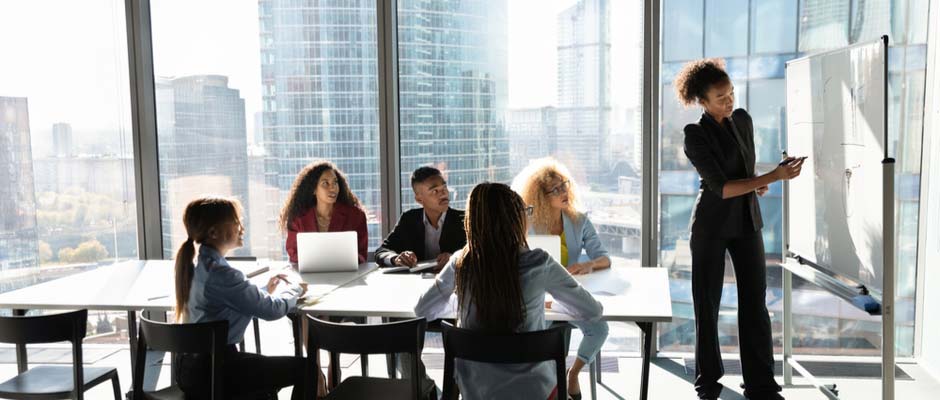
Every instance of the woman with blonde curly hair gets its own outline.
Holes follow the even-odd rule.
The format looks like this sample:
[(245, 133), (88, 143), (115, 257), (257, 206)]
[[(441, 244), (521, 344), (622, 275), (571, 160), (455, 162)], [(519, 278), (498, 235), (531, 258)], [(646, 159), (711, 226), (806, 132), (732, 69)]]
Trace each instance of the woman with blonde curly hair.
[[(593, 225), (586, 215), (578, 210), (578, 202), (576, 185), (566, 167), (551, 157), (534, 161), (517, 176), (513, 186), (521, 195), (525, 203), (533, 209), (529, 224), (529, 233), (561, 236), (561, 260), (556, 260), (573, 275), (588, 274), (596, 270), (605, 269), (611, 267), (611, 261)], [(608, 332), (608, 324), (602, 321), (571, 322), (582, 331), (584, 337), (578, 349), (578, 356), (568, 373), (568, 384), (569, 396), (575, 399), (581, 399), (578, 375), (583, 366), (592, 362), (606, 339)], [(586, 254), (586, 258), (582, 260), (582, 249)]]

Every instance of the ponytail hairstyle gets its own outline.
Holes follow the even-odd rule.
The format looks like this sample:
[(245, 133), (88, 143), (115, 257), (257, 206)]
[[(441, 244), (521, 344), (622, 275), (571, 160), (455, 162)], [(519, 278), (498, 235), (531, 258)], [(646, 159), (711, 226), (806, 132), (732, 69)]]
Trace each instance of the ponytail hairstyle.
[(698, 101), (706, 99), (706, 94), (713, 85), (730, 82), (730, 78), (725, 69), (725, 60), (718, 58), (706, 58), (688, 62), (683, 67), (673, 80), (674, 87), (678, 101), (686, 107), (690, 107), (696, 104)]
[(517, 331), (524, 321), (526, 316), (522, 294), (519, 269), (519, 256), (521, 249), (527, 246), (526, 235), (526, 217), (524, 204), (520, 196), (507, 185), (498, 183), (482, 183), (473, 188), (468, 198), (465, 220), (467, 242), (462, 255), (456, 262), (455, 287), (460, 308), (466, 310), (472, 304), (475, 309), (475, 316), (482, 330), (497, 333), (511, 333)]
[(241, 224), (241, 206), (238, 200), (221, 197), (208, 196), (192, 200), (186, 207), (183, 216), (183, 222), (187, 235), (187, 239), (178, 249), (175, 261), (176, 317), (177, 322), (182, 322), (186, 320), (190, 290), (195, 266), (193, 262), (196, 250), (195, 243), (202, 245), (210, 236), (210, 231), (214, 229), (225, 234), (224, 240), (229, 240), (229, 231), (224, 229), (224, 224), (233, 222), (237, 224)]

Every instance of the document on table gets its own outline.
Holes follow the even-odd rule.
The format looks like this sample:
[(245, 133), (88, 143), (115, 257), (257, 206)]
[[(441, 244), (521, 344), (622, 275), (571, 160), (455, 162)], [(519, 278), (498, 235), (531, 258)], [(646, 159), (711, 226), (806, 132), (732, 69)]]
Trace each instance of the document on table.
[(580, 282), (582, 286), (592, 294), (613, 295), (620, 295), (625, 293), (630, 284), (618, 274), (613, 271), (607, 273), (599, 272), (583, 275), (574, 275), (575, 279)]

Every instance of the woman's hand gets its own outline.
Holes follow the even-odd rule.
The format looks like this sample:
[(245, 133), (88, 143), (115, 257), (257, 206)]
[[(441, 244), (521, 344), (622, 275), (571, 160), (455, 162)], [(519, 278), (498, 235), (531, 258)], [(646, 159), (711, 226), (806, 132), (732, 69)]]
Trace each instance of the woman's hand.
[(593, 272), (593, 262), (588, 262), (584, 263), (576, 263), (571, 265), (567, 267), (568, 272), (572, 275), (581, 275), (588, 274)]
[(805, 160), (806, 159), (795, 159), (789, 156), (784, 162), (773, 170), (773, 176), (780, 181), (793, 179), (800, 175), (802, 166)]
[(273, 294), (280, 282), (291, 283), (287, 279), (287, 275), (283, 274), (278, 274), (271, 277), (267, 283), (266, 288), (269, 294)]
[(303, 297), (306, 293), (308, 288), (308, 284), (305, 282), (301, 282), (298, 284), (301, 289), (301, 293), (297, 296), (299, 297)]
[(758, 188), (756, 190), (757, 195), (762, 197), (763, 196), (764, 196), (769, 189), (769, 187), (765, 185)]

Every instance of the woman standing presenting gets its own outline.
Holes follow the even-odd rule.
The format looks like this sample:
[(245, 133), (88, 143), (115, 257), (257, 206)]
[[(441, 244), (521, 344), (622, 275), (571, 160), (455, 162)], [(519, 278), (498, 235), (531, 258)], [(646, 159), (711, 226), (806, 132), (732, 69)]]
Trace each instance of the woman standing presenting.
[(725, 251), (731, 255), (738, 291), (738, 318), (740, 354), (745, 386), (744, 396), (750, 399), (782, 399), (780, 386), (774, 380), (772, 332), (766, 304), (766, 264), (761, 230), (763, 225), (757, 197), (766, 193), (770, 183), (799, 176), (803, 160), (788, 158), (772, 171), (761, 176), (755, 175), (755, 155), (752, 119), (744, 109), (734, 109), (734, 89), (721, 59), (704, 59), (688, 63), (676, 77), (674, 84), (679, 101), (687, 106), (699, 105), (705, 109), (699, 122), (685, 126), (685, 153), (700, 175), (700, 188), (691, 219), (692, 288), (696, 331), (696, 370), (695, 387), (700, 399), (717, 399), (723, 387), (718, 381), (724, 374), (720, 351), (717, 325), (725, 266)]

